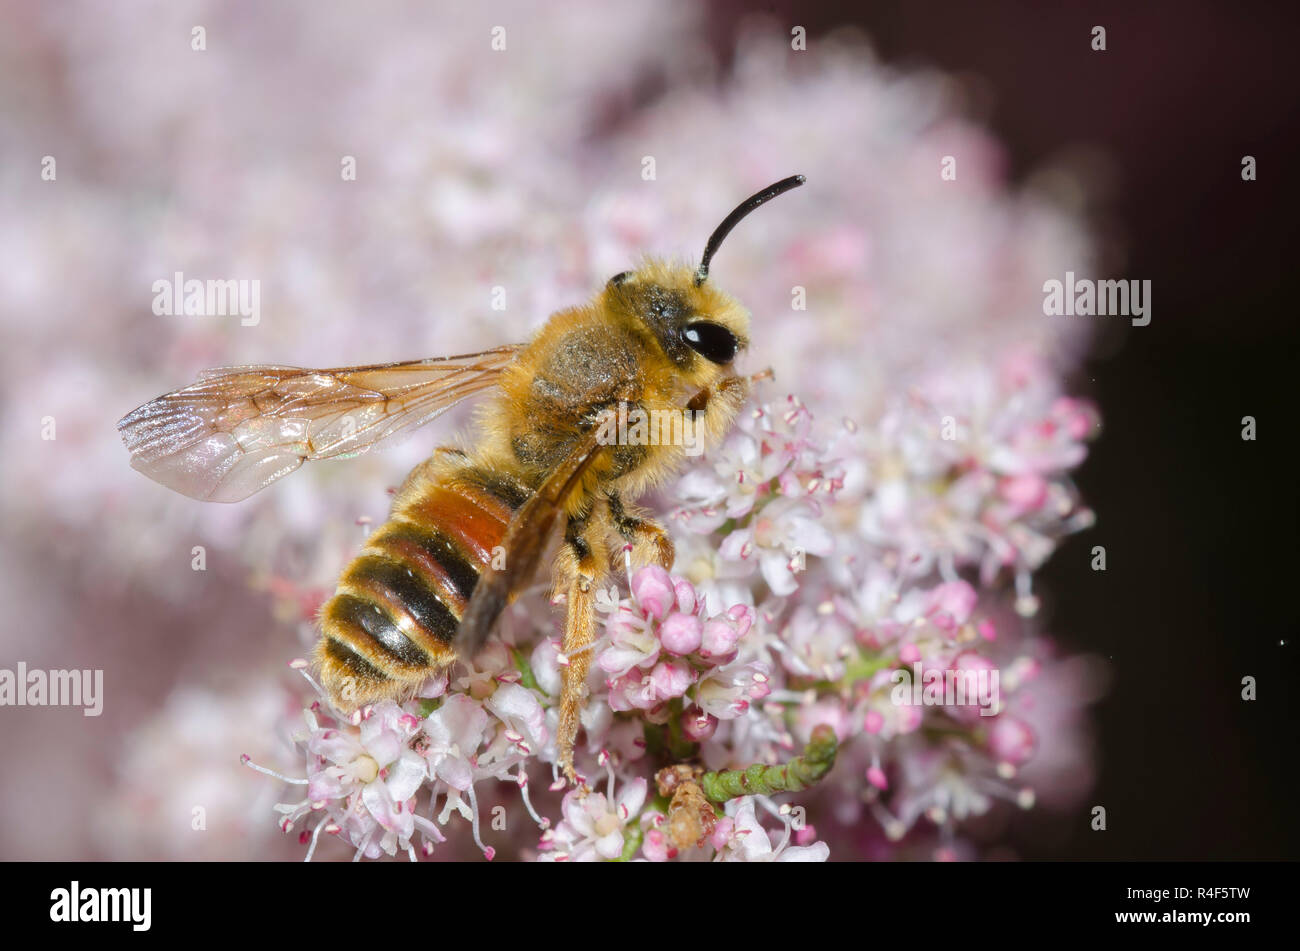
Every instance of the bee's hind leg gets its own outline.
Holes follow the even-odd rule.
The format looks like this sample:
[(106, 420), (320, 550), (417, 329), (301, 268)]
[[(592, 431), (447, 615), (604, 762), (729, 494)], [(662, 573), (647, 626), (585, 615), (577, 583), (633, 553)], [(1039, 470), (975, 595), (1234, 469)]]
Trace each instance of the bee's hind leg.
[(583, 705), (587, 694), (586, 681), (597, 630), (595, 604), (596, 593), (607, 576), (608, 552), (604, 539), (605, 533), (591, 524), (595, 518), (569, 519), (556, 564), (556, 590), (565, 592), (567, 597), (565, 626), (562, 649), (565, 659), (556, 746), (559, 766), (569, 783), (586, 788), (585, 780), (577, 774), (574, 765), (574, 753)]

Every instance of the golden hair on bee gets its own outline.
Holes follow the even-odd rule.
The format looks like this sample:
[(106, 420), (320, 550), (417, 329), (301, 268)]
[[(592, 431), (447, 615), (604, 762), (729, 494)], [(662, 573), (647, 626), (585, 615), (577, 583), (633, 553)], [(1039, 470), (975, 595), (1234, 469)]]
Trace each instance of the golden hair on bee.
[(329, 370), (260, 366), (211, 371), (199, 382), (139, 407), (118, 423), (134, 466), (161, 483), (198, 499), (238, 502), (309, 460), (355, 455), (477, 393), (493, 394), (477, 416), (474, 437), (464, 449), (442, 448), (411, 472), (394, 498), (389, 520), (369, 536), (321, 611), (321, 636), (313, 656), (326, 694), (342, 712), (385, 698), (405, 700), (459, 659), (473, 659), (510, 599), (532, 581), (558, 521), (564, 529), (553, 567), (554, 587), (565, 603), (563, 688), (556, 745), (559, 766), (570, 781), (580, 783), (573, 758), (596, 624), (595, 596), (624, 552), (635, 562), (673, 566), (674, 546), (663, 528), (632, 505), (638, 496), (668, 478), (685, 459), (720, 441), (748, 396), (751, 378), (734, 372), (734, 360), (750, 343), (749, 315), (739, 302), (709, 282), (710, 264), (724, 238), (740, 220), (764, 203), (805, 181), (794, 175), (755, 194), (735, 208), (710, 235), (698, 267), (646, 258), (636, 269), (613, 275), (588, 303), (553, 314), (528, 343), (458, 357)]

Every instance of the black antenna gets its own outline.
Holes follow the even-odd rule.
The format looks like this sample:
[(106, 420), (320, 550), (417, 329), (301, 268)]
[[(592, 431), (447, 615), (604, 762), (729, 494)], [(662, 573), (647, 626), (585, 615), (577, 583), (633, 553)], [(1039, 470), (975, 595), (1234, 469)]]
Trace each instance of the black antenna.
[(695, 276), (695, 285), (699, 286), (707, 279), (711, 260), (722, 242), (736, 225), (745, 217), (757, 208), (773, 198), (805, 183), (806, 179), (803, 175), (794, 175), (769, 186), (745, 200), (730, 213), (714, 231), (708, 240), (702, 259)]

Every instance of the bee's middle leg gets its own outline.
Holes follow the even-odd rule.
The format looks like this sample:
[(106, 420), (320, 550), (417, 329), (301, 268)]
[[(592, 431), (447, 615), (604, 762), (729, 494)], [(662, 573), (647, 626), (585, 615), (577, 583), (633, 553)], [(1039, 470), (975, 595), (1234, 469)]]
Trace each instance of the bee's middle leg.
[(557, 740), (558, 763), (568, 781), (575, 785), (585, 785), (575, 770), (573, 759), (581, 713), (587, 692), (586, 681), (591, 662), (591, 647), (596, 638), (595, 594), (607, 576), (608, 553), (602, 530), (596, 530), (591, 518), (571, 519), (566, 529), (565, 540), (557, 560), (556, 591), (566, 591), (566, 615), (562, 651), (567, 661), (564, 668)]
[(675, 557), (675, 549), (672, 541), (661, 525), (645, 516), (628, 510), (616, 492), (609, 492), (606, 497), (611, 523), (619, 537), (632, 546), (632, 561), (637, 564), (657, 563), (666, 570), (671, 570)]

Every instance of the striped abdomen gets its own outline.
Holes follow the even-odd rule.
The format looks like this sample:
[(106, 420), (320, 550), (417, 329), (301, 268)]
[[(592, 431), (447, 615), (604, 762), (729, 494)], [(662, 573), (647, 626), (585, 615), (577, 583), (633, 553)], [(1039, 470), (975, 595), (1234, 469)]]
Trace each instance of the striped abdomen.
[(342, 574), (336, 594), (321, 608), (322, 637), (315, 650), (323, 685), (338, 707), (348, 710), (382, 698), (399, 698), (456, 660), (453, 640), (479, 576), (491, 563), (512, 515), (526, 500), (529, 492), (513, 480), (478, 466), (456, 461), (418, 468), (395, 500), (390, 520), (368, 537), (366, 547)]

